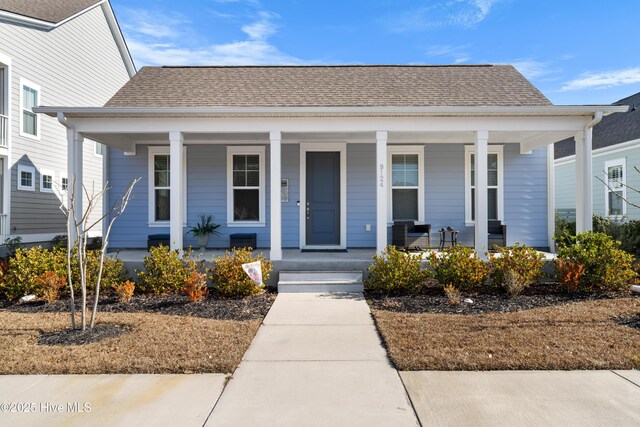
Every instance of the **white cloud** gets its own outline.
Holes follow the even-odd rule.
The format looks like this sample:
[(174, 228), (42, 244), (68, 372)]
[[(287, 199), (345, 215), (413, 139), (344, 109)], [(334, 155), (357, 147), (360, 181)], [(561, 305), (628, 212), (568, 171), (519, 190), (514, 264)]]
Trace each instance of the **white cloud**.
[(250, 24), (242, 26), (242, 31), (248, 35), (251, 39), (256, 40), (264, 40), (270, 36), (276, 33), (278, 27), (271, 20), (275, 18), (279, 18), (279, 15), (272, 13), (263, 11), (259, 13), (260, 19)]
[(540, 61), (532, 59), (521, 59), (509, 63), (512, 65), (522, 74), (529, 79), (536, 79), (541, 77), (546, 76), (554, 72), (555, 70), (551, 68), (549, 61)]
[(493, 6), (501, 0), (447, 0), (434, 3), (424, 7), (417, 8), (394, 15), (385, 19), (387, 25), (391, 31), (400, 32), (415, 31), (450, 27), (473, 28), (487, 18)]
[(598, 72), (584, 73), (577, 78), (566, 83), (560, 90), (567, 91), (589, 89), (604, 89), (629, 84), (640, 83), (640, 67), (635, 67), (626, 69)]
[(167, 38), (176, 37), (180, 34), (175, 30), (190, 22), (184, 18), (176, 15), (166, 15), (155, 13), (151, 13), (145, 10), (137, 9), (124, 9), (123, 13), (122, 26), (126, 32), (154, 38)]
[(428, 47), (425, 52), (427, 56), (432, 57), (444, 57), (452, 60), (454, 64), (459, 64), (464, 63), (470, 61), (471, 57), (468, 51), (470, 45), (465, 45), (456, 46), (450, 45), (433, 45)]

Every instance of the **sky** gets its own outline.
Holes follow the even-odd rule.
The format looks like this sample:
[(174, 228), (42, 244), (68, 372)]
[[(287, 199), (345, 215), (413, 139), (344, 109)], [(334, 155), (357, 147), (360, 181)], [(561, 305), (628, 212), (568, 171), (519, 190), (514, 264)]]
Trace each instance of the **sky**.
[(110, 0), (114, 9), (137, 67), (148, 65), (284, 65), (371, 64), (512, 64), (555, 104), (608, 104), (640, 91), (640, 0), (473, 0), (137, 0)]

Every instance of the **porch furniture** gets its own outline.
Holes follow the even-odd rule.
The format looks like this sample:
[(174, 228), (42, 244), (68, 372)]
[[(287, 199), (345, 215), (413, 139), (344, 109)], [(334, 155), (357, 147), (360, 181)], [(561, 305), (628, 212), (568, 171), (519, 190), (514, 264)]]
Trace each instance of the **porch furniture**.
[(410, 249), (414, 248), (418, 250), (427, 249), (431, 247), (431, 224), (417, 225), (412, 221), (395, 221), (392, 227), (392, 244), (398, 248)]
[(168, 234), (154, 234), (152, 235), (148, 235), (147, 248), (148, 250), (153, 247), (156, 247), (162, 245), (169, 247), (170, 245), (170, 235)]
[(459, 231), (451, 227), (446, 227), (448, 228), (444, 228), (440, 229), (440, 250), (444, 249), (447, 239), (447, 233), (451, 234), (450, 235), (450, 242), (451, 246), (454, 246), (458, 244), (457, 238)]
[(230, 235), (230, 249), (239, 248), (249, 248), (256, 249), (256, 244), (257, 238), (256, 233), (236, 233)]
[(489, 249), (493, 249), (494, 246), (499, 246), (506, 247), (507, 237), (507, 225), (502, 223), (497, 220), (488, 220), (488, 241)]

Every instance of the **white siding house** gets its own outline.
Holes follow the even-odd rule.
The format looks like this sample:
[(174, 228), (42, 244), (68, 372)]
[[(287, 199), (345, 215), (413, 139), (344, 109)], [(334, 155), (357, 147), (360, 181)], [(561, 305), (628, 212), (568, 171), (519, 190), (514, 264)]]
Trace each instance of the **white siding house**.
[[(31, 109), (40, 105), (100, 105), (107, 101), (136, 71), (108, 1), (90, 0), (67, 2), (48, 0), (33, 2), (0, 1), (0, 243), (8, 236), (21, 236), (24, 242), (46, 242), (56, 235), (66, 233), (66, 222), (59, 208), (69, 183), (66, 128), (54, 118), (36, 114)], [(87, 139), (83, 147), (84, 182), (88, 189), (103, 187), (103, 173), (106, 160), (106, 147)]]

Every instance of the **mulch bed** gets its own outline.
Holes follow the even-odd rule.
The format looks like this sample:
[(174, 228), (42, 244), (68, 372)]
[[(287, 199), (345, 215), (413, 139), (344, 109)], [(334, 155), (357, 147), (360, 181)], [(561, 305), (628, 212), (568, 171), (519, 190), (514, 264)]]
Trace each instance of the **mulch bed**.
[(38, 339), (38, 345), (48, 345), (52, 346), (59, 345), (81, 345), (95, 343), (110, 338), (116, 337), (132, 330), (129, 325), (123, 325), (108, 323), (96, 324), (92, 330), (83, 332), (81, 329), (65, 329), (57, 331), (41, 333)]

